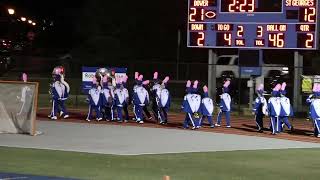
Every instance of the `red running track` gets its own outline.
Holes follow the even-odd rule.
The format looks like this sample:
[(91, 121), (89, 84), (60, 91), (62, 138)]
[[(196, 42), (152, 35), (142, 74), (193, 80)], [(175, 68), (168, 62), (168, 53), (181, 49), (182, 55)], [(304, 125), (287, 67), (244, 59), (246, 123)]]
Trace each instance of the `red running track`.
[[(262, 133), (257, 133), (256, 128), (254, 117), (247, 117), (231, 116), (231, 128), (226, 128), (224, 118), (222, 121), (221, 127), (210, 128), (208, 124), (204, 123), (204, 126), (196, 131), (201, 131), (219, 133), (233, 134), (264, 137), (292, 140), (298, 141), (320, 143), (320, 138), (313, 137), (313, 127), (312, 122), (304, 119), (296, 119), (290, 120), (294, 128), (293, 132), (286, 131), (280, 134), (275, 135), (271, 135), (270, 130), (266, 130)], [(106, 125), (107, 124), (127, 126), (134, 126), (149, 127), (158, 128), (179, 129), (183, 129), (182, 124), (184, 120), (185, 115), (182, 113), (169, 113), (168, 118), (168, 124), (164, 125), (157, 124), (156, 120), (148, 120), (143, 124), (139, 124), (131, 120), (126, 123), (112, 122), (108, 122), (104, 120), (100, 121), (101, 122), (93, 121), (89, 122), (85, 121), (86, 115), (86, 111), (76, 110), (70, 110), (70, 118), (66, 119), (59, 119), (56, 121), (61, 122), (89, 123)], [(51, 120), (46, 116), (51, 112), (47, 109), (40, 109), (37, 114), (37, 118), (40, 120)], [(264, 123), (265, 127), (269, 127), (269, 118), (264, 118)]]

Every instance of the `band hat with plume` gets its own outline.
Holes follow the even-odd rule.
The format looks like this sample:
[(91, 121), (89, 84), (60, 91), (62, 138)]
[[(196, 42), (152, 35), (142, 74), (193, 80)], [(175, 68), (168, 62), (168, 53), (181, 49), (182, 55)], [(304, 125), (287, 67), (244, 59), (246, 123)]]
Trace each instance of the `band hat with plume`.
[(139, 72), (135, 72), (135, 79), (137, 80), (139, 76)]
[(286, 82), (283, 82), (280, 89), (280, 93), (283, 95), (285, 95), (287, 93), (285, 89), (286, 89), (286, 84), (287, 86)]
[(276, 84), (276, 85), (273, 89), (271, 93), (273, 97), (274, 96), (278, 96), (279, 94), (279, 90), (281, 89), (282, 85), (280, 84)]
[(189, 79), (186, 84), (186, 92), (188, 93), (192, 93), (191, 82)]
[(144, 85), (146, 85), (150, 83), (150, 81), (148, 80), (146, 80), (141, 83)]
[(153, 80), (158, 80), (158, 72), (154, 72), (153, 76)]
[(264, 90), (264, 85), (262, 84), (260, 84), (257, 88), (256, 90), (258, 94), (263, 94)]
[(224, 82), (223, 87), (223, 92), (225, 93), (229, 92), (229, 90), (230, 80), (228, 80)]
[(197, 93), (198, 91), (198, 85), (199, 81), (197, 80), (195, 80), (193, 84), (192, 91), (193, 93)]
[(204, 97), (209, 97), (208, 91), (208, 87), (206, 86), (207, 85), (203, 86)]
[(27, 74), (26, 73), (22, 73), (22, 80), (23, 82), (27, 82), (28, 78)]
[(168, 82), (170, 80), (169, 76), (166, 76), (162, 82), (163, 83), (161, 84), (165, 86)]

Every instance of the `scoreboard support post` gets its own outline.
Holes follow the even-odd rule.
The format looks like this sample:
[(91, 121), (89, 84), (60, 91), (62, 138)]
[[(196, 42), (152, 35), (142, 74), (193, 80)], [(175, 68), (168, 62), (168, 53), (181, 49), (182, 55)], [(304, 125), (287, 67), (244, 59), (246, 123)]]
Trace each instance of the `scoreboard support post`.
[(293, 108), (295, 112), (301, 112), (302, 103), (301, 94), (301, 88), (300, 90), (301, 85), (300, 76), (301, 78), (303, 67), (303, 56), (297, 51), (295, 51), (294, 54), (294, 78), (293, 101)]
[(217, 53), (213, 49), (209, 49), (208, 52), (208, 83), (209, 95), (216, 103), (216, 71)]

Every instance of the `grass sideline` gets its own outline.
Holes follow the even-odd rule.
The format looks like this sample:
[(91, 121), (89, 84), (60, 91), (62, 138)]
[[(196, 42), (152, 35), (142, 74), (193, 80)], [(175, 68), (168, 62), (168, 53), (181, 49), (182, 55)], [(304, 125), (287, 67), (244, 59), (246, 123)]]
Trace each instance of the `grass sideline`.
[(236, 151), (224, 152), (192, 153), (153, 155), (123, 156), (59, 151), (16, 148), (4, 147), (0, 147), (0, 172), (5, 172), (26, 174), (52, 176), (69, 177), (85, 179), (124, 180), (161, 180), (164, 175), (169, 175), (172, 180), (266, 180), (274, 179), (289, 180), (314, 180), (319, 179), (320, 173), (318, 167), (320, 167), (319, 149), (299, 149), (277, 150)]

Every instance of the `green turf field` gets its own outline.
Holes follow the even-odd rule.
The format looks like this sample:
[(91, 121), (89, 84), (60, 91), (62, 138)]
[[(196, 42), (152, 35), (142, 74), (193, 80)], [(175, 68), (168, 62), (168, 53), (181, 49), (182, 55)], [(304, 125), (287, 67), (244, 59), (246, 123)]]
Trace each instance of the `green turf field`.
[(320, 149), (301, 149), (279, 150), (238, 151), (228, 152), (191, 153), (156, 155), (122, 156), (70, 152), (27, 149), (0, 147), (0, 172), (9, 172), (26, 174), (69, 177), (88, 179), (133, 180), (161, 180), (164, 175), (169, 175), (172, 180), (266, 180), (274, 179), (283, 180), (315, 180), (320, 178), (320, 160), (319, 153)]

